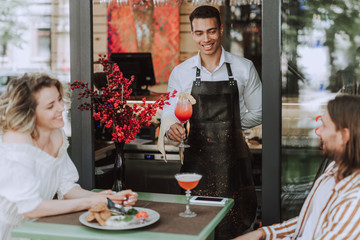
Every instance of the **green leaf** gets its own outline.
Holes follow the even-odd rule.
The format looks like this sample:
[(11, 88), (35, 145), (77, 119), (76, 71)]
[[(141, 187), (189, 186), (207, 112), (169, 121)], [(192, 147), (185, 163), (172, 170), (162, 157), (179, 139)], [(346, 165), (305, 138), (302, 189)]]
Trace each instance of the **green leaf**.
[(126, 222), (127, 222), (131, 221), (134, 217), (134, 215), (126, 215), (124, 219), (122, 220)]
[(129, 215), (135, 215), (139, 212), (134, 208), (130, 208), (127, 212), (126, 214)]

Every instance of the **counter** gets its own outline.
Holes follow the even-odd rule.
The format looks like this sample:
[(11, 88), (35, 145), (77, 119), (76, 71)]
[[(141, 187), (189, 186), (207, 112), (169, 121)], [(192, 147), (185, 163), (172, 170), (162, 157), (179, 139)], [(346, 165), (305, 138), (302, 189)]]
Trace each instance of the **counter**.
[[(133, 144), (135, 143), (126, 144), (124, 148), (126, 152), (133, 152), (131, 153), (140, 152), (145, 152), (158, 153), (159, 157), (159, 158), (164, 159), (163, 158), (157, 147), (156, 142), (150, 142), (152, 143), (140, 144)], [(98, 141), (95, 145), (95, 161), (101, 160), (102, 159), (110, 155), (111, 151), (115, 149), (115, 144), (111, 141)], [(256, 141), (252, 141), (248, 143), (248, 145), (252, 153), (261, 154), (262, 146), (263, 145), (255, 142)], [(170, 155), (177, 154), (179, 153), (179, 149), (177, 146), (171, 145), (165, 145), (165, 149), (166, 153)], [(170, 157), (169, 161), (170, 160), (174, 160), (178, 159), (179, 161), (179, 158), (174, 159)]]

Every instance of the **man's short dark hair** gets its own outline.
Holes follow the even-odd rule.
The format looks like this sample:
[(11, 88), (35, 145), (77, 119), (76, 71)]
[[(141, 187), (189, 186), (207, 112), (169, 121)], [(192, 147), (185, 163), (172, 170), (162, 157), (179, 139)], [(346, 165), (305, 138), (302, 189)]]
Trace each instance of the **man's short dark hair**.
[(189, 18), (191, 26), (191, 30), (193, 30), (193, 26), (192, 25), (193, 19), (198, 18), (204, 18), (202, 19), (209, 18), (216, 18), (218, 25), (219, 29), (221, 25), (220, 14), (217, 8), (216, 8), (212, 6), (204, 5), (205, 6), (200, 6), (195, 9), (190, 15)]

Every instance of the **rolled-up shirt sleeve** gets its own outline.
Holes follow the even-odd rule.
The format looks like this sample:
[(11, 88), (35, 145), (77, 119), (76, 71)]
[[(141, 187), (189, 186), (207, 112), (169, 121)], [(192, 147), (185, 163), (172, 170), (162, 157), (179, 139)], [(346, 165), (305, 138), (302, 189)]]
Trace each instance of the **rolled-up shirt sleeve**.
[(242, 128), (245, 129), (251, 128), (258, 125), (262, 124), (262, 84), (258, 74), (253, 64), (251, 64), (248, 80), (245, 86), (244, 93), (244, 103), (246, 107), (247, 111), (241, 118)]
[[(161, 121), (165, 121), (163, 120), (168, 116), (172, 116), (173, 119), (177, 119), (175, 115), (175, 109), (178, 98), (178, 94), (182, 92), (186, 93), (190, 93), (191, 91), (192, 83), (190, 80), (190, 84), (188, 81), (185, 85), (181, 80), (182, 72), (185, 70), (178, 66), (173, 69), (169, 78), (168, 87), (167, 92), (174, 93), (175, 89), (176, 91), (175, 97), (170, 97), (169, 101), (169, 104), (164, 105), (163, 112), (162, 110), (161, 117)], [(166, 128), (166, 134), (169, 129), (170, 128)]]
[(265, 231), (266, 235), (266, 240), (284, 239), (291, 239), (293, 236), (296, 230), (297, 220), (298, 222), (298, 216), (287, 221), (285, 221), (279, 224), (276, 224), (269, 226), (261, 228)]
[[(168, 87), (167, 92), (168, 92), (172, 93), (175, 89), (177, 92), (181, 92), (182, 91), (182, 87), (177, 78), (176, 75), (177, 68), (174, 68), (169, 78)], [(168, 100), (169, 104), (165, 104), (163, 110), (161, 114), (161, 120), (163, 120), (166, 116), (171, 115), (175, 116), (175, 114), (174, 113), (177, 99), (176, 97), (172, 97)]]
[(12, 152), (11, 156), (7, 155), (0, 157), (2, 158), (0, 162), (2, 170), (0, 176), (0, 180), (1, 184), (0, 189), (0, 195), (16, 205), (18, 213), (21, 214), (34, 210), (42, 201), (39, 190), (40, 184), (40, 180), (32, 173), (36, 173), (34, 161), (26, 152), (19, 151), (17, 152)]

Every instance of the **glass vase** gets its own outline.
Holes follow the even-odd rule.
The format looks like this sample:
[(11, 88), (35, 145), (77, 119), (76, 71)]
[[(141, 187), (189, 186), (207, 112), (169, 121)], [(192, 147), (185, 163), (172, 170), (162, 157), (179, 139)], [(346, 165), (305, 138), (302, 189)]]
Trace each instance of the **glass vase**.
[(114, 180), (112, 188), (112, 190), (118, 192), (126, 189), (125, 182), (125, 166), (124, 149), (125, 143), (123, 142), (115, 142), (115, 148), (116, 152), (115, 156), (114, 167), (113, 172), (114, 170)]

